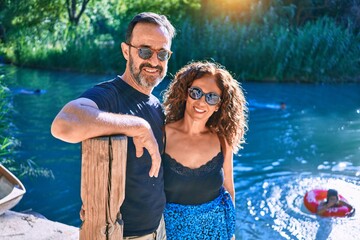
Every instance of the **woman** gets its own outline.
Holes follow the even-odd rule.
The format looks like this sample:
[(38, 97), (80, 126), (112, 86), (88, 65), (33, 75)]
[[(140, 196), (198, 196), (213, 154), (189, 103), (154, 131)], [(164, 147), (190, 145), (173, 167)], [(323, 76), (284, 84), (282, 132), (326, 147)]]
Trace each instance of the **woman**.
[(233, 177), (233, 152), (237, 152), (244, 140), (244, 134), (247, 128), (247, 110), (244, 95), (237, 81), (221, 66), (215, 63), (205, 62), (194, 62), (185, 66), (176, 74), (175, 78), (165, 93), (164, 104), (166, 118), (165, 133), (165, 151), (163, 155), (165, 190), (167, 202), (164, 214), (167, 236), (168, 240), (175, 239), (229, 239), (233, 237), (235, 226), (235, 197)]

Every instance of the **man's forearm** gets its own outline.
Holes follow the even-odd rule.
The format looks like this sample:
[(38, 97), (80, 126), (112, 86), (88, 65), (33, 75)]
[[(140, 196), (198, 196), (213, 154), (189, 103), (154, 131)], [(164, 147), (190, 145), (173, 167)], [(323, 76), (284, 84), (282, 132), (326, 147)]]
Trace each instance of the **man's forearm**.
[(141, 118), (130, 115), (124, 115), (105, 112), (99, 110), (93, 102), (81, 101), (76, 100), (66, 104), (53, 121), (51, 129), (53, 136), (67, 142), (74, 143), (80, 142), (86, 139), (101, 136), (123, 134), (132, 137), (139, 133), (139, 131), (147, 131), (151, 128), (148, 122)]

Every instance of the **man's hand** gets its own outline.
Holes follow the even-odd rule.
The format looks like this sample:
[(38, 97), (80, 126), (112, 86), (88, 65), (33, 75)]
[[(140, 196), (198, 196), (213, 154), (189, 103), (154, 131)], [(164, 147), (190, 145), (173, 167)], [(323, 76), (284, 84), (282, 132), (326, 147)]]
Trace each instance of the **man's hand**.
[(134, 137), (133, 135), (133, 140), (136, 150), (136, 157), (140, 158), (143, 154), (143, 148), (146, 148), (151, 156), (152, 164), (149, 174), (150, 177), (158, 177), (159, 172), (161, 163), (161, 158), (157, 142), (149, 125), (147, 126), (138, 131), (138, 135), (137, 133)]

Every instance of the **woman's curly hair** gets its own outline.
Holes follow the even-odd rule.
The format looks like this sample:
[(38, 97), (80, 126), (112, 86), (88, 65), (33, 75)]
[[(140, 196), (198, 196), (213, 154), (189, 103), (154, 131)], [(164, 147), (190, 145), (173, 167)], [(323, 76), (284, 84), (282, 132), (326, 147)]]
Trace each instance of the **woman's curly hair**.
[(240, 85), (222, 65), (216, 63), (205, 61), (203, 62), (192, 62), (185, 66), (176, 73), (175, 77), (164, 94), (164, 106), (166, 118), (166, 123), (174, 122), (184, 117), (185, 106), (189, 88), (195, 80), (201, 78), (206, 75), (210, 75), (215, 77), (217, 85), (220, 89), (222, 91), (221, 100), (218, 111), (213, 113), (205, 125), (212, 131), (217, 133), (220, 137), (224, 137), (235, 153), (241, 148), (241, 144), (245, 142), (244, 137), (247, 127), (247, 103), (245, 99), (244, 94)]

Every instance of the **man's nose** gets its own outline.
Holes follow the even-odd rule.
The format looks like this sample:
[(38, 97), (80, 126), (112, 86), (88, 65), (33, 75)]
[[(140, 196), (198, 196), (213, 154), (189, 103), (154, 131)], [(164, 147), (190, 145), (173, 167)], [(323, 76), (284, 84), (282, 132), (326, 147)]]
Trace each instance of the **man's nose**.
[(154, 52), (150, 58), (148, 60), (151, 65), (155, 67), (156, 66), (160, 65), (160, 61), (157, 56), (157, 52)]

